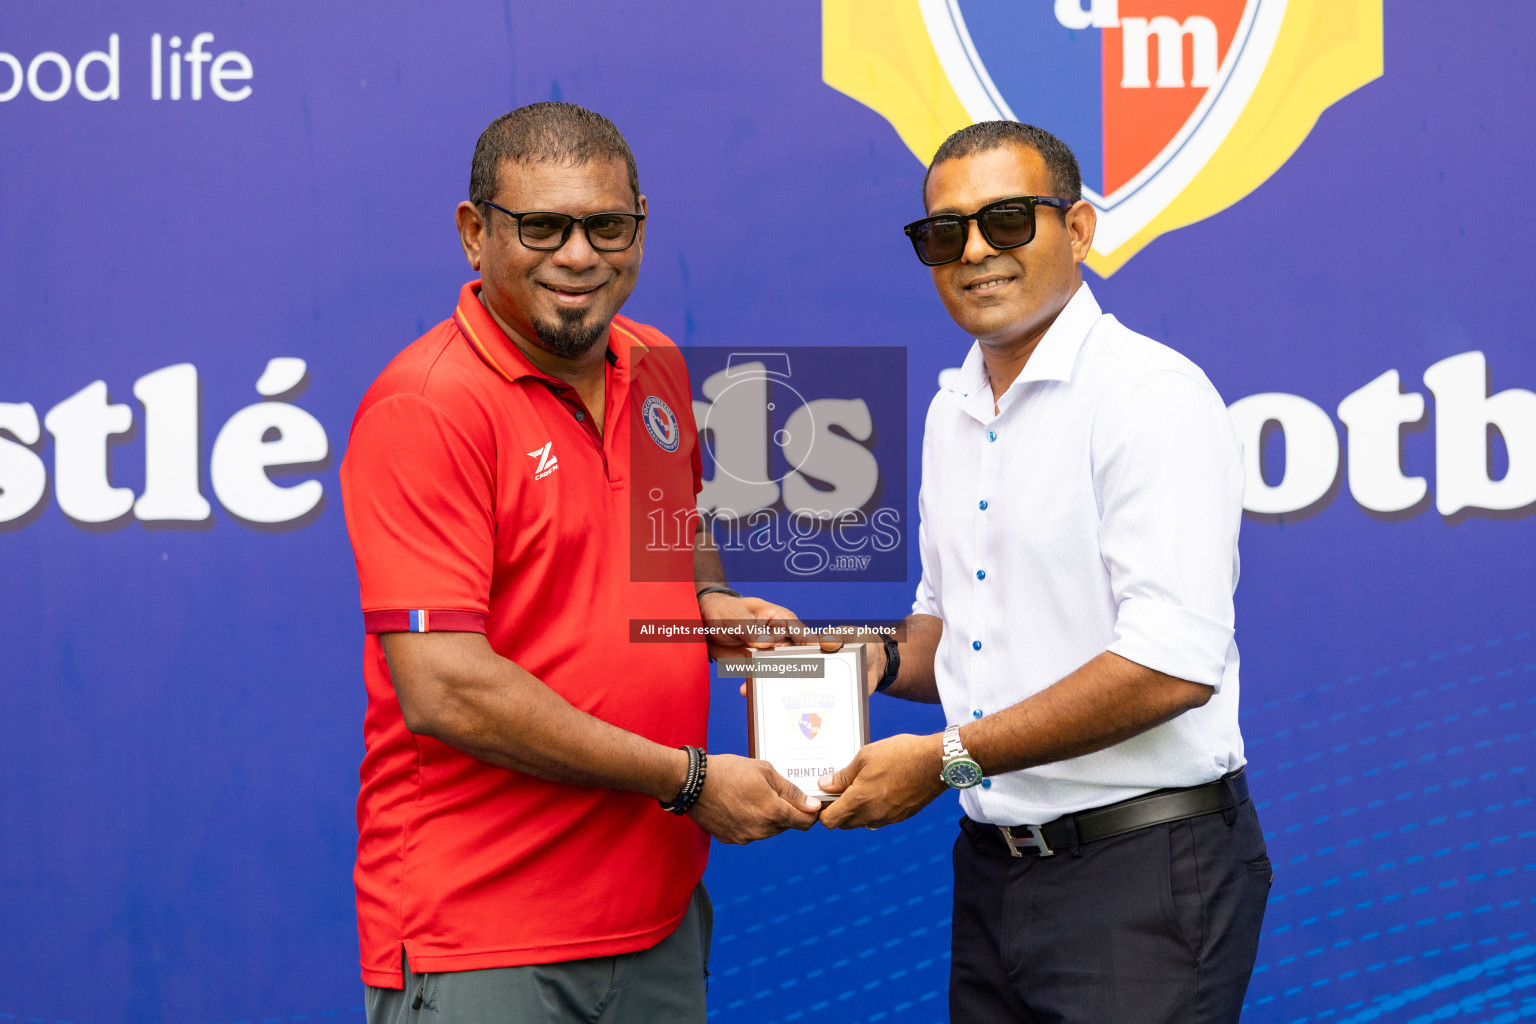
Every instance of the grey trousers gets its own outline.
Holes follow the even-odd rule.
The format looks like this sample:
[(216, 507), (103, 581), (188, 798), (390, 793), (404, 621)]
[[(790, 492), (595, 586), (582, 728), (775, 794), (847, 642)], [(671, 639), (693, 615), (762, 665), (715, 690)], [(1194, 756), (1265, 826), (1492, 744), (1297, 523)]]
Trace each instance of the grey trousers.
[(413, 975), (406, 963), (402, 990), (366, 987), (367, 1024), (561, 1024), (581, 1022), (588, 1024), (704, 1024), (706, 980), (712, 928), (712, 904), (702, 882), (695, 891), (689, 910), (675, 931), (655, 947), (627, 954), (538, 965)]

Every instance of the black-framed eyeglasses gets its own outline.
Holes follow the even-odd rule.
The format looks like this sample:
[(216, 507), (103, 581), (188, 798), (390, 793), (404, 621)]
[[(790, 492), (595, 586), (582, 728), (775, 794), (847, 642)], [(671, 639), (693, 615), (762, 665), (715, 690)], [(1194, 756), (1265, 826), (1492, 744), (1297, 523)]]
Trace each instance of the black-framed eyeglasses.
[(1018, 196), (991, 202), (970, 215), (946, 214), (924, 218), (904, 226), (904, 232), (909, 238), (920, 261), (929, 267), (955, 262), (963, 256), (968, 236), (968, 222), (975, 220), (989, 245), (998, 250), (1022, 247), (1034, 239), (1036, 227), (1035, 208), (1042, 205), (1066, 211), (1074, 205), (1071, 200), (1056, 197)]
[(558, 250), (566, 244), (575, 225), (580, 224), (590, 245), (594, 250), (606, 252), (622, 251), (630, 247), (636, 239), (640, 222), (646, 218), (643, 214), (617, 212), (592, 214), (580, 219), (559, 212), (537, 211), (515, 212), (487, 200), (479, 200), (482, 204), (507, 215), (517, 222), (520, 242), (527, 248), (547, 251)]

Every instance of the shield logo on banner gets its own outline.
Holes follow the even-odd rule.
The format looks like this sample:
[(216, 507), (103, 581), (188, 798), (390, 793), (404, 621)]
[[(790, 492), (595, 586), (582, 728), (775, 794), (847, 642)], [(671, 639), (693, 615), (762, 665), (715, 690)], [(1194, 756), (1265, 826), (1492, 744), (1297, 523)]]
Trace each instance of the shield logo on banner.
[(821, 715), (814, 712), (801, 714), (798, 720), (798, 727), (807, 740), (814, 740), (821, 730), (823, 722)]
[(897, 0), (824, 0), (823, 78), (828, 84), (883, 114), (925, 165), (948, 134), (973, 122), (1002, 119), (1033, 123), (1061, 137), (1081, 163), (1085, 197), (1097, 208), (1099, 224), (1088, 266), (1107, 277), (1160, 234), (1215, 214), (1255, 190), (1296, 151), (1324, 108), (1382, 74), (1382, 0)]

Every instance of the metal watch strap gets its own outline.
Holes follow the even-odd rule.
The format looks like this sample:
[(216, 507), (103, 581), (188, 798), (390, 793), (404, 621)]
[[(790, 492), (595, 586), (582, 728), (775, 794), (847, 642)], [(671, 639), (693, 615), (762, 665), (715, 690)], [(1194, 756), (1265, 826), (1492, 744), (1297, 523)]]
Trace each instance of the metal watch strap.
[(953, 789), (964, 790), (985, 783), (981, 767), (965, 748), (959, 735), (960, 727), (957, 723), (946, 728), (943, 735), (940, 780)]
[(946, 762), (951, 758), (959, 756), (969, 757), (969, 753), (964, 747), (959, 736), (960, 725), (956, 724), (947, 727), (943, 735), (943, 758)]

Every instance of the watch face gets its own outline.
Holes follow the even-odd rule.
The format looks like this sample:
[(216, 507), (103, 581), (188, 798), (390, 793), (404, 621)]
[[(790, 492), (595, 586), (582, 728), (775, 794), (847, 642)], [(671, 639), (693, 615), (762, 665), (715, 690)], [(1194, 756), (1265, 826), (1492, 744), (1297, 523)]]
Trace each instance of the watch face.
[(951, 762), (945, 765), (942, 771), (943, 780), (952, 788), (963, 789), (972, 787), (980, 783), (983, 776), (978, 764), (973, 761), (961, 759)]

